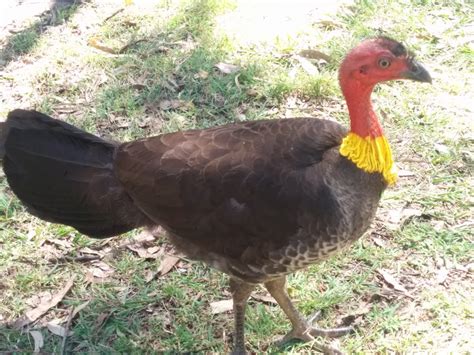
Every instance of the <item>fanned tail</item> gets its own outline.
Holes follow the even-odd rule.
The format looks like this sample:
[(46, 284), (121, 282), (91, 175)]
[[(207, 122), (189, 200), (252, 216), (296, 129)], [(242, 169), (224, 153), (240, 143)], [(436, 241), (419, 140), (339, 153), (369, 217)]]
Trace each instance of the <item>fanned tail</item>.
[(33, 215), (51, 222), (69, 225), (86, 235), (97, 238), (106, 237), (122, 233), (149, 223), (148, 219), (135, 205), (114, 174), (113, 164), (116, 145), (79, 129), (66, 123), (35, 111), (15, 110), (8, 114), (8, 118), (0, 128), (0, 156), (3, 160), (3, 168), (9, 184), (13, 191)]

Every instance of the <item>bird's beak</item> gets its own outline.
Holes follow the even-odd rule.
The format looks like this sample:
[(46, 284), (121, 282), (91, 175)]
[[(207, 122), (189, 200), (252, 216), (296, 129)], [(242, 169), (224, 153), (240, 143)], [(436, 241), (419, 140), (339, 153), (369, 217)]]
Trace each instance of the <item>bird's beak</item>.
[(408, 67), (409, 69), (401, 73), (401, 78), (422, 82), (432, 83), (432, 79), (429, 73), (421, 64), (414, 60), (413, 60), (409, 63)]

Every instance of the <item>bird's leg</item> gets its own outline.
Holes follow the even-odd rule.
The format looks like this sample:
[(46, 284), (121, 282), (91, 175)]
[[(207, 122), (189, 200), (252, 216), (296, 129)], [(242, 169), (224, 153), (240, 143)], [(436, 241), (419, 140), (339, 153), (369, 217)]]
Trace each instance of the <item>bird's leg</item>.
[[(317, 312), (307, 320), (303, 317), (294, 306), (286, 290), (286, 276), (282, 277), (265, 283), (265, 286), (269, 292), (275, 299), (289, 319), (293, 328), (279, 343), (282, 344), (292, 339), (299, 339), (305, 341), (313, 341), (315, 336), (331, 337), (338, 337), (349, 333), (354, 329), (351, 327), (345, 327), (330, 329), (324, 329), (313, 326), (312, 323), (316, 321), (321, 313)], [(316, 344), (317, 348), (319, 346), (323, 352), (334, 352), (334, 350), (321, 344)]]
[(246, 354), (245, 346), (244, 327), (245, 315), (245, 311), (248, 299), (251, 293), (257, 285), (251, 284), (234, 278), (230, 278), (229, 284), (233, 299), (234, 323), (235, 330), (234, 335), (234, 347), (232, 353), (235, 354)]

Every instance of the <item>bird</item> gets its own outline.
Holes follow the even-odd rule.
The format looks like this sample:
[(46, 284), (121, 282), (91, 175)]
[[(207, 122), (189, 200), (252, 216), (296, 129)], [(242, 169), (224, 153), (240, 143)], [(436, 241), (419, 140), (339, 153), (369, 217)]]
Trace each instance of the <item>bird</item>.
[(15, 109), (9, 113), (0, 131), (0, 156), (9, 186), (30, 213), (46, 221), (67, 225), (92, 238), (112, 237), (140, 227), (149, 228), (162, 227), (173, 245), (191, 259), (200, 261), (228, 275), (234, 314), (233, 353), (246, 353), (244, 331), (245, 309), (251, 293), (258, 284), (263, 284), (289, 319), (293, 328), (282, 340), (297, 339), (309, 341), (319, 336), (334, 337), (350, 333), (351, 327), (323, 329), (313, 324), (314, 319), (306, 319), (293, 304), (287, 292), (287, 275), (324, 260), (357, 240), (369, 228), (384, 190), (395, 183), (397, 177), (390, 147), (371, 103), (371, 94), (377, 83), (400, 79), (431, 83), (430, 73), (401, 42), (380, 36), (363, 40), (344, 57), (339, 69), (339, 83), (347, 105), (350, 124), (348, 128), (332, 120), (312, 118), (293, 118), (246, 121), (208, 128), (174, 132), (123, 143), (112, 142), (86, 132), (65, 122), (33, 110)]

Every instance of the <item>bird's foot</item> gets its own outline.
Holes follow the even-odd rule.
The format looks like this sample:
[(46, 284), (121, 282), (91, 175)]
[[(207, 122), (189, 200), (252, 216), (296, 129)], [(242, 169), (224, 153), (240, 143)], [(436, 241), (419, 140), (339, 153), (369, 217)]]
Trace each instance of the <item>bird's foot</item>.
[(319, 311), (294, 328), (277, 343), (278, 346), (281, 346), (292, 340), (297, 339), (306, 342), (313, 342), (315, 348), (320, 351), (326, 354), (342, 354), (339, 350), (323, 344), (316, 342), (315, 339), (317, 337), (334, 338), (343, 336), (352, 332), (354, 328), (350, 327), (330, 328), (326, 329), (317, 327), (318, 326), (312, 325), (321, 317), (321, 312)]

